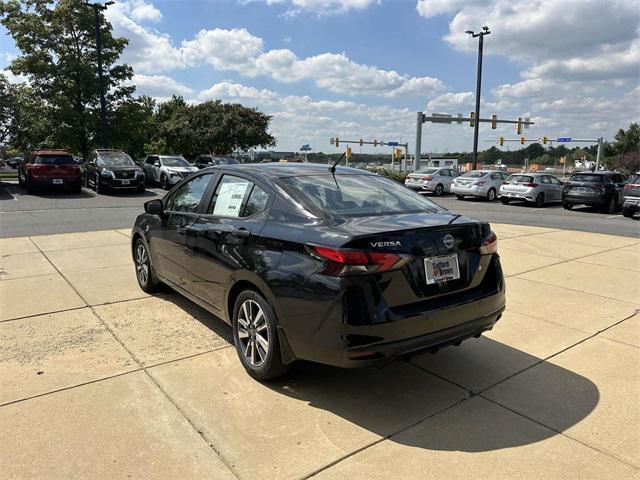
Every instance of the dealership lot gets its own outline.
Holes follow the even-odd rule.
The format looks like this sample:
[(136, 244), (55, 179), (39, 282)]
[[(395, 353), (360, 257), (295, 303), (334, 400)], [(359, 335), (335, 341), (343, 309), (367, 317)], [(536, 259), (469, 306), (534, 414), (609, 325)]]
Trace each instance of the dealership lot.
[[(0, 437), (3, 446), (0, 469), (8, 478), (275, 478), (420, 478), (427, 468), (433, 477), (637, 478), (640, 467), (640, 316), (640, 239), (532, 226), (495, 224), (508, 288), (507, 311), (491, 333), (433, 355), (427, 354), (377, 370), (350, 371), (309, 364), (300, 365), (280, 381), (261, 384), (247, 377), (230, 343), (230, 328), (192, 303), (168, 291), (151, 298), (138, 288), (129, 252), (129, 228), (0, 239)], [(137, 208), (132, 197), (110, 197), (116, 209)]]

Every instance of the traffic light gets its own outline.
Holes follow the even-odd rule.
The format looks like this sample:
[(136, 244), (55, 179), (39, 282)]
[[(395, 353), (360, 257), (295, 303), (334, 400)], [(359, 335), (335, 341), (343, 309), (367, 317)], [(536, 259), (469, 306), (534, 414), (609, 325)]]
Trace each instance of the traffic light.
[(363, 140), (362, 137), (359, 141), (359, 144), (361, 148), (363, 145)]
[(520, 137), (520, 144), (523, 145), (524, 145), (525, 141), (525, 137)]
[(472, 127), (474, 127), (475, 123), (474, 118), (475, 118), (475, 114), (476, 113), (472, 112), (470, 114), (470, 120), (471, 118), (470, 125)]
[(394, 154), (395, 152), (395, 157), (396, 159), (400, 159), (402, 155), (402, 150), (400, 148), (396, 148)]
[(499, 145), (502, 146), (504, 145), (504, 137), (502, 136), (500, 137), (499, 138)]
[(375, 138), (373, 142), (374, 147), (377, 147), (378, 146), (378, 142)]
[(520, 116), (518, 119), (516, 132), (517, 132), (518, 135), (522, 134), (522, 119)]
[(337, 136), (335, 139), (335, 144), (336, 148), (339, 148), (339, 139)]
[(547, 136), (543, 136), (542, 141), (542, 142), (545, 146), (548, 142), (548, 138)]
[(492, 119), (491, 126), (492, 129), (496, 129), (497, 127), (497, 115), (492, 115)]
[(347, 146), (346, 151), (346, 157), (349, 158), (350, 158), (352, 154), (352, 150), (350, 146)]

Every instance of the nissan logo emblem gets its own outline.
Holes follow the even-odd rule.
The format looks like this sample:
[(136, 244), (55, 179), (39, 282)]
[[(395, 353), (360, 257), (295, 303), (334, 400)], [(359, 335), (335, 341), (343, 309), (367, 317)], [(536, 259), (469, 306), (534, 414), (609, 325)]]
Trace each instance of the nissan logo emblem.
[(453, 236), (449, 234), (446, 234), (443, 238), (443, 242), (445, 246), (446, 247), (450, 249), (451, 248), (452, 248), (455, 242), (455, 240)]

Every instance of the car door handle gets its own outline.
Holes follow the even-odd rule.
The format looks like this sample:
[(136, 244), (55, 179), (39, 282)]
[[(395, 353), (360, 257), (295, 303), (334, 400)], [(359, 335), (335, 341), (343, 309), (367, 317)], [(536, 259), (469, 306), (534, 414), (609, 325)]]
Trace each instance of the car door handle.
[(237, 237), (242, 238), (246, 238), (250, 236), (252, 232), (242, 227), (232, 231), (231, 234)]

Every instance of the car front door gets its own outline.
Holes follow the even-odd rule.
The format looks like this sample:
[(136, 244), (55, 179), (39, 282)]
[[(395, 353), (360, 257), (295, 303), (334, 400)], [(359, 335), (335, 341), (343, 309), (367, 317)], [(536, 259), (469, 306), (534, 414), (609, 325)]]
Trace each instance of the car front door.
[(259, 235), (266, 222), (270, 197), (268, 188), (238, 174), (225, 173), (220, 178), (208, 207), (190, 228), (189, 235), (189, 248), (193, 255), (190, 260), (191, 283), (190, 291), (214, 307), (222, 311), (224, 307), (225, 289), (236, 271), (247, 270), (258, 273), (269, 267), (264, 240)]
[(188, 270), (189, 258), (192, 254), (187, 245), (187, 235), (190, 227), (197, 219), (203, 199), (207, 198), (205, 194), (215, 176), (214, 172), (194, 177), (183, 184), (165, 200), (162, 221), (157, 227), (152, 229), (147, 232), (152, 260), (158, 274), (179, 287), (188, 289), (190, 274)]

